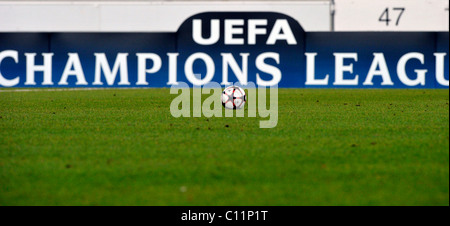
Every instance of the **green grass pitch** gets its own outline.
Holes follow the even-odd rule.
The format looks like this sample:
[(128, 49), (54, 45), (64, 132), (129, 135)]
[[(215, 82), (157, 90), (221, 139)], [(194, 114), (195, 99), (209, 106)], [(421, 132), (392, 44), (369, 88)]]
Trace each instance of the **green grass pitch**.
[(275, 129), (259, 129), (260, 118), (173, 118), (169, 111), (170, 102), (177, 95), (169, 95), (169, 89), (107, 89), (95, 90), (21, 92), (0, 92), (0, 205), (449, 205), (449, 90), (441, 90), (279, 89), (279, 120)]

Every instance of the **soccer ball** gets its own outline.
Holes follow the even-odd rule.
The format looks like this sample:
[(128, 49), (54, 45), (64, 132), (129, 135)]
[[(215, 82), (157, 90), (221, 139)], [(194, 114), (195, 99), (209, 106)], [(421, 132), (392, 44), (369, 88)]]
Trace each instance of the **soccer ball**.
[(237, 86), (230, 86), (226, 88), (225, 88), (222, 94), (222, 105), (227, 109), (239, 109), (245, 106), (246, 99), (247, 101), (245, 91), (241, 88)]

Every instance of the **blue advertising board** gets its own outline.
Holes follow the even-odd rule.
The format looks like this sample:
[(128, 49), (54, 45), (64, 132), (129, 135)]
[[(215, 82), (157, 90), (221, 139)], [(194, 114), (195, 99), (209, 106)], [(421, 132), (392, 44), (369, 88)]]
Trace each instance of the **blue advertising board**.
[(175, 33), (0, 33), (0, 87), (62, 87), (165, 87), (185, 82), (191, 85), (202, 85), (212, 81), (227, 85), (238, 81), (243, 84), (250, 81), (259, 85), (292, 88), (449, 88), (449, 32), (305, 32), (297, 21), (283, 14), (267, 12), (210, 12), (195, 15), (186, 20)]

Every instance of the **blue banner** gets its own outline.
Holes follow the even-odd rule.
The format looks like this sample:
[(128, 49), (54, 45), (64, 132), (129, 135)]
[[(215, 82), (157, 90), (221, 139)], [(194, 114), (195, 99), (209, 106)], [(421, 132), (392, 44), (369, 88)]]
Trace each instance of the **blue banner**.
[(251, 81), (259, 85), (297, 88), (449, 88), (449, 32), (305, 32), (297, 21), (283, 14), (266, 12), (231, 13), (212, 12), (194, 15), (183, 23), (176, 33), (0, 33), (0, 87), (152, 87), (165, 87), (183, 82), (193, 85), (202, 85), (212, 81), (227, 85), (238, 81), (244, 84)]

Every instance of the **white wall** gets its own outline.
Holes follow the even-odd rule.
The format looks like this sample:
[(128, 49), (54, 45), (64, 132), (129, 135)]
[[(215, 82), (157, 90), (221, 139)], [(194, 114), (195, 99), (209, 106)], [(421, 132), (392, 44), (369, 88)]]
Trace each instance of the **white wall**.
[(110, 2), (100, 1), (44, 1), (40, 2), (32, 1), (0, 1), (0, 32), (87, 32), (91, 31), (104, 32), (175, 32), (185, 19), (197, 13), (216, 11), (262, 11), (283, 13), (297, 20), (306, 31), (329, 31), (331, 27), (330, 2), (326, 0), (324, 1), (276, 1), (272, 2), (262, 1), (201, 2), (189, 1), (165, 1), (161, 2), (151, 1), (114, 1)]
[[(335, 14), (334, 23), (336, 31), (449, 31), (449, 13), (448, 9), (449, 5), (449, 0), (335, 0)], [(380, 17), (384, 12), (388, 8), (390, 22), (388, 26), (384, 21), (379, 21)], [(397, 24), (397, 20), (400, 15), (401, 10), (398, 8), (405, 8)], [(386, 14), (381, 18), (386, 20)]]

